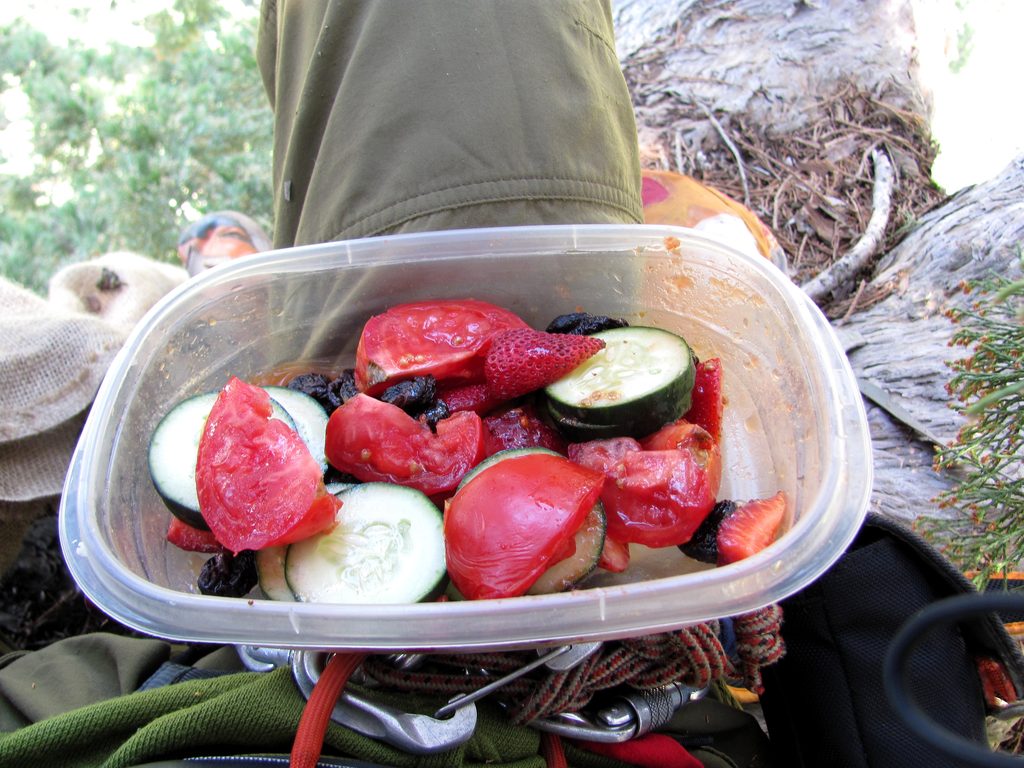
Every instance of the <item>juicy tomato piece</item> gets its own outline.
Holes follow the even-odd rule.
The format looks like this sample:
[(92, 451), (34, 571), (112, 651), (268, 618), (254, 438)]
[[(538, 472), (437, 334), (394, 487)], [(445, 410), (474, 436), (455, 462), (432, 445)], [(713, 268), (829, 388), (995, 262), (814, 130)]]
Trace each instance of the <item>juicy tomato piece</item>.
[(464, 596), (470, 599), (502, 598), (522, 595), (549, 566), (572, 553), (574, 536), (599, 498), (604, 481), (602, 474), (578, 465), (561, 456), (545, 453), (535, 453), (504, 459), (478, 473), (449, 500), (445, 508), (444, 525), (448, 571), (453, 583)]
[(592, 441), (569, 446), (569, 457), (583, 465), (603, 472), (607, 479), (601, 498), (606, 510), (609, 537), (620, 543), (637, 543), (652, 547), (672, 546), (687, 542), (714, 506), (721, 479), (721, 458), (717, 445), (708, 433), (692, 424), (677, 421), (639, 442), (629, 438)]
[(643, 450), (668, 450), (673, 449), (688, 450), (697, 454), (703, 463), (713, 461), (720, 453), (715, 440), (705, 429), (685, 419), (680, 419), (665, 426), (656, 432), (641, 439), (640, 443)]
[(439, 382), (460, 381), (469, 383), (483, 381), (483, 355), (493, 335), (504, 330), (528, 327), (524, 320), (508, 310), (480, 300), (465, 299), (406, 303), (391, 308), (371, 318), (364, 326), (357, 346), (355, 372), (357, 388), (369, 394), (376, 394), (397, 380), (430, 374)]
[(484, 426), (479, 416), (471, 411), (460, 412), (437, 422), (436, 433), (423, 423), (407, 414), (400, 408), (363, 394), (351, 398), (333, 412), (329, 419), (326, 431), (326, 455), (331, 465), (364, 481), (384, 481), (415, 488), (430, 496), (453, 490), (466, 472), (484, 458)]
[(544, 447), (564, 454), (567, 446), (563, 437), (551, 426), (539, 418), (534, 408), (528, 404), (484, 417), (484, 421), (487, 431), (485, 437), (486, 452), (488, 456), (505, 449), (532, 447)]
[(176, 516), (172, 516), (166, 536), (167, 541), (177, 547), (186, 551), (208, 553), (216, 553), (223, 552), (224, 548), (217, 540), (212, 531), (199, 529), (187, 524)]
[(642, 450), (641, 444), (632, 437), (620, 437), (569, 444), (567, 451), (568, 457), (573, 461), (601, 472), (608, 476), (613, 475), (624, 457), (628, 454)]
[(690, 408), (683, 418), (703, 428), (713, 437), (716, 442), (720, 442), (724, 407), (722, 391), (722, 366), (719, 358), (711, 358), (698, 364), (695, 371), (695, 383), (692, 391)]
[(770, 498), (752, 500), (740, 505), (722, 521), (717, 534), (718, 564), (723, 565), (733, 563), (756, 554), (774, 541), (784, 518), (786, 506), (786, 495), (780, 491)]
[(298, 434), (283, 422), (272, 418), (271, 399), (265, 390), (232, 377), (218, 397), (207, 420), (198, 449), (196, 481), (201, 514), (218, 542), (235, 553), (291, 543), (308, 537), (333, 525), (340, 502), (325, 490), (320, 467)]

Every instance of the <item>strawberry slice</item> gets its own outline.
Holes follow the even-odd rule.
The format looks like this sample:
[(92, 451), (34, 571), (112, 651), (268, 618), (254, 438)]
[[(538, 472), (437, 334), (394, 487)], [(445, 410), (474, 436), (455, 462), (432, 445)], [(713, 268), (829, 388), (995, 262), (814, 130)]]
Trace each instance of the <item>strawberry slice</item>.
[(486, 384), (494, 397), (504, 400), (511, 399), (544, 387), (561, 378), (604, 347), (606, 342), (595, 337), (548, 333), (532, 329), (513, 329), (497, 333), (493, 338), (485, 362), (484, 370)]
[(718, 565), (725, 565), (736, 562), (757, 553), (773, 542), (785, 515), (786, 499), (784, 492), (780, 491), (770, 498), (752, 500), (740, 505), (722, 521), (717, 534)]
[(696, 424), (711, 434), (716, 443), (720, 442), (723, 413), (722, 382), (722, 366), (719, 358), (711, 358), (698, 364), (695, 370), (695, 381), (691, 396), (691, 407), (683, 417), (686, 421)]

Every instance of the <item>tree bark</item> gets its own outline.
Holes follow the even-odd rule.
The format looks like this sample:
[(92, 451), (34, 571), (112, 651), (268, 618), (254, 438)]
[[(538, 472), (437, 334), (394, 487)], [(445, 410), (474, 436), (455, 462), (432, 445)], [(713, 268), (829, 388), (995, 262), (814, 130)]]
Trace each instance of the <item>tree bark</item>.
[[(961, 291), (961, 283), (992, 272), (1019, 277), (1018, 249), (1024, 241), (1024, 156), (991, 180), (947, 198), (930, 183), (930, 99), (918, 66), (918, 51), (944, 42), (919, 37), (910, 0), (716, 0), (615, 0), (613, 7), (620, 57), (633, 95), (645, 164), (694, 176), (733, 195), (761, 182), (752, 207), (786, 247), (796, 282), (815, 288), (820, 306), (835, 286), (813, 277), (872, 236), (875, 253), (864, 270), (844, 269), (844, 281), (860, 288), (830, 317), (848, 347), (850, 360), (864, 391), (874, 448), (873, 510), (908, 521), (919, 515), (948, 516), (957, 513), (939, 509), (933, 499), (955, 480), (932, 469), (936, 445), (953, 441), (963, 423), (944, 388), (953, 375), (946, 364), (966, 351), (947, 346), (955, 328), (944, 312), (974, 299)], [(883, 146), (893, 162), (892, 217), (886, 240), (871, 230), (872, 192), (871, 153)], [(825, 263), (798, 275), (804, 244), (816, 235), (824, 242)], [(870, 121), (885, 112), (921, 132), (885, 133)], [(829, 239), (825, 230), (845, 217), (858, 223), (844, 238)], [(724, 152), (722, 133), (735, 137), (741, 153)], [(847, 86), (868, 99), (841, 99), (835, 94)], [(707, 179), (716, 151), (719, 173)], [(781, 204), (784, 196), (797, 197), (795, 207)], [(917, 206), (909, 209), (904, 202), (916, 195)], [(860, 197), (844, 190), (860, 184)], [(780, 138), (778, 143), (754, 140), (766, 136)], [(916, 222), (904, 233), (908, 218)]]
[[(701, 105), (714, 112), (739, 115), (779, 133), (793, 133), (820, 115), (822, 99), (835, 93), (853, 78), (863, 90), (885, 98), (897, 107), (927, 119), (931, 109), (930, 99), (922, 90), (915, 54), (917, 39), (912, 8), (908, 0), (870, 0), (862, 3), (845, 0), (720, 0), (711, 3), (694, 0), (617, 0), (613, 6), (619, 54), (631, 84), (639, 123), (649, 138), (652, 132), (674, 142), (677, 131), (683, 142), (697, 147), (713, 139), (711, 127), (700, 112)], [(698, 108), (686, 120), (678, 120), (680, 105)]]
[[(947, 346), (955, 328), (944, 313), (951, 308), (964, 308), (977, 298), (962, 291), (961, 283), (997, 273), (1013, 280), (1021, 277), (1019, 250), (1024, 244), (1024, 156), (1020, 156), (992, 180), (963, 190), (922, 218), (896, 247), (880, 261), (867, 289), (888, 292), (887, 298), (862, 311), (854, 312), (838, 329), (856, 338), (859, 344), (848, 353), (857, 376), (885, 393), (880, 399), (889, 399), (907, 412), (910, 420), (945, 444), (955, 439), (964, 419), (951, 408), (945, 386), (952, 376), (947, 364), (970, 351)], [(908, 520), (922, 513), (934, 516), (955, 514), (938, 510), (933, 500), (939, 492), (951, 486), (955, 478), (933, 471), (931, 464), (935, 452), (930, 442), (872, 402), (868, 408), (875, 457), (875, 482), (871, 507), (882, 513)]]

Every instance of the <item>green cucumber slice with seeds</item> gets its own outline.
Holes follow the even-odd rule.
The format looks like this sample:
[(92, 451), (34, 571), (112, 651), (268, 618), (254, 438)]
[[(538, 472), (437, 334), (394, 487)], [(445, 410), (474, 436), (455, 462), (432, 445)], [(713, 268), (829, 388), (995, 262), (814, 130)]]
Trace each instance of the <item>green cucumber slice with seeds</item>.
[[(148, 456), (149, 469), (156, 490), (171, 512), (187, 524), (208, 531), (208, 526), (200, 513), (196, 485), (196, 465), (199, 445), (207, 419), (219, 392), (209, 392), (188, 398), (175, 405), (159, 422), (150, 441)], [(272, 402), (273, 416), (295, 429), (295, 421), (279, 403)]]
[(591, 510), (584, 523), (575, 535), (575, 550), (574, 554), (550, 566), (526, 592), (531, 595), (552, 593), (565, 591), (579, 584), (597, 568), (604, 545), (606, 533), (606, 518), (603, 506), (599, 501)]
[(550, 401), (547, 405), (549, 418), (561, 434), (571, 442), (580, 443), (595, 440), (612, 438), (621, 436), (622, 425), (596, 425), (588, 424), (582, 421), (564, 416), (554, 409)]
[(443, 591), (447, 578), (442, 513), (427, 496), (418, 490), (388, 483), (369, 482), (356, 485), (338, 495), (342, 502), (334, 528), (289, 546), (285, 560), (285, 575), (289, 589), (298, 601), (347, 604), (390, 604), (413, 603), (435, 597)]
[(590, 430), (601, 437), (640, 436), (651, 433), (682, 416), (689, 410), (695, 378), (692, 350), (683, 338), (663, 329), (633, 326), (606, 330), (592, 335), (605, 341), (605, 347), (564, 377), (545, 388), (549, 411), (557, 425), (583, 433)]
[(271, 546), (256, 551), (255, 559), (260, 588), (267, 599), (280, 601), (295, 602), (295, 597), (288, 585), (285, 575), (285, 564), (288, 546)]
[(310, 450), (311, 454), (320, 466), (322, 472), (326, 472), (328, 464), (325, 452), (325, 440), (328, 415), (324, 407), (314, 398), (306, 393), (278, 386), (265, 386), (264, 388), (275, 402), (285, 409), (294, 421), (294, 428)]
[[(208, 392), (185, 399), (174, 406), (159, 423), (150, 441), (148, 460), (150, 471), (156, 490), (172, 513), (188, 524), (204, 530), (209, 529), (200, 514), (195, 475), (198, 448), (207, 419), (219, 392)], [(315, 399), (304, 393), (280, 387), (263, 387), (270, 394), (273, 417), (282, 421), (297, 432), (323, 471), (328, 467), (324, 447), (327, 419), (326, 411)]]

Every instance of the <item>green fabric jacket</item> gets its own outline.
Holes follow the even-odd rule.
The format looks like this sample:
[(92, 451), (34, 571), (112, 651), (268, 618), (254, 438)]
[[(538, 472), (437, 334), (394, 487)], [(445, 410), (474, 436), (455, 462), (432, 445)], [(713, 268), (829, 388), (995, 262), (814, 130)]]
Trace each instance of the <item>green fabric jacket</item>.
[(640, 170), (634, 113), (615, 49), (609, 3), (603, 0), (401, 0), (348, 2), (264, 0), (256, 57), (274, 110), (275, 245), (281, 247), (406, 231), (429, 231), (484, 226), (566, 223), (641, 223)]
[[(181, 682), (146, 690), (136, 690), (169, 658), (170, 646), (159, 641), (96, 633), (61, 641), (37, 652), (8, 654), (0, 662), (0, 768), (34, 766), (123, 768), (161, 759), (227, 754), (287, 754), (291, 748), (305, 702), (287, 667), (267, 673), (233, 671), (240, 665), (232, 647), (215, 650), (195, 664), (198, 669), (226, 671), (223, 675)], [(332, 723), (326, 735), (324, 752), (400, 768), (427, 767), (438, 768), (488, 764), (516, 768), (543, 768), (538, 732), (511, 724), (498, 710), (484, 704), (478, 707), (478, 726), (470, 741), (456, 749), (432, 756), (413, 756)], [(569, 748), (572, 765), (596, 768), (619, 768), (619, 762)], [(402, 699), (401, 705), (419, 704), (418, 712), (433, 712), (445, 702), (443, 697), (434, 701)]]

